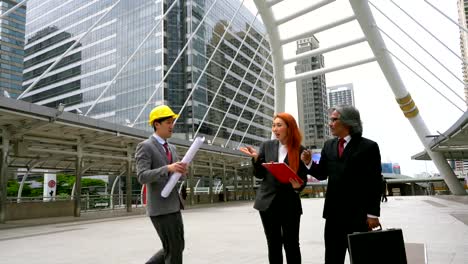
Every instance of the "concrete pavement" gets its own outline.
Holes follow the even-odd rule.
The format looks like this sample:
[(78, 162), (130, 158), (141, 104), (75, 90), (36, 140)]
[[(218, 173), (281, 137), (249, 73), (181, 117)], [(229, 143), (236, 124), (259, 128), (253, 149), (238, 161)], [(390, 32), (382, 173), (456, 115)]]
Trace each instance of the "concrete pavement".
[[(61, 224), (58, 218), (48, 224), (43, 219), (41, 225), (31, 226), (31, 220), (10, 222), (0, 230), (0, 263), (18, 264), (23, 263), (45, 263), (49, 264), (82, 263), (144, 263), (160, 246), (160, 242), (149, 219), (141, 214), (121, 217), (87, 220), (65, 219)], [(191, 264), (221, 263), (225, 264), (254, 263), (268, 263), (266, 242), (258, 212), (252, 208), (252, 202), (240, 202), (219, 206), (194, 208), (187, 210), (183, 213), (185, 228), (186, 248), (184, 252), (184, 263)], [(381, 222), (385, 228), (402, 228), (406, 243), (424, 243), (427, 250), (428, 264), (468, 264), (468, 197), (445, 197), (441, 199), (434, 196), (416, 196), (414, 197), (389, 197), (388, 203), (382, 204)], [(323, 263), (323, 231), (324, 221), (321, 217), (324, 199), (302, 199), (304, 214), (301, 220), (301, 233), (300, 237), (303, 263)]]

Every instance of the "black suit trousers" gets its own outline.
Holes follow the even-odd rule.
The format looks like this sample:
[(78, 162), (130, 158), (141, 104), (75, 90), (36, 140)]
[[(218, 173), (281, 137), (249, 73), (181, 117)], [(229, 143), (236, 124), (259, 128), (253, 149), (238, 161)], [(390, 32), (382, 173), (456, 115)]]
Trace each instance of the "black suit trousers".
[(185, 245), (184, 236), (184, 230), (181, 212), (157, 216), (151, 216), (150, 218), (161, 240), (163, 247), (164, 248), (160, 250), (149, 259), (146, 263), (149, 264), (182, 264), (184, 245)]
[(277, 202), (273, 201), (270, 207), (265, 211), (260, 211), (260, 214), (266, 237), (268, 246), (268, 256), (270, 264), (282, 264), (283, 262), (282, 250), (283, 244), (286, 255), (287, 264), (301, 264), (301, 255), (299, 241), (300, 218), (301, 214), (298, 212), (291, 213), (289, 212), (285, 212), (284, 208)]
[(347, 235), (356, 232), (363, 232), (368, 231), (366, 222), (365, 218), (358, 220), (346, 220), (345, 217), (328, 217), (326, 220), (324, 233), (325, 243), (325, 264), (343, 264), (345, 261), (346, 252), (348, 248), (348, 242)]

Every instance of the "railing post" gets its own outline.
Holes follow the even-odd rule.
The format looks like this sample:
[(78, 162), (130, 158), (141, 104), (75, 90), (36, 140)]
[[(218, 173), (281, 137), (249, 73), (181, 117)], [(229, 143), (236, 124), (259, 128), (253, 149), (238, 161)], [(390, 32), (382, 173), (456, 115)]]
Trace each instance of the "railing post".
[(190, 191), (189, 193), (189, 197), (190, 205), (194, 205), (194, 187), (193, 183), (194, 175), (194, 167), (192, 167), (196, 165), (192, 164), (193, 165), (189, 167), (189, 174), (188, 178), (187, 187)]
[[(250, 181), (249, 196), (249, 200), (253, 200), (255, 196), (254, 188), (255, 178), (253, 175), (253, 171), (251, 174), (249, 171), (248, 177), (250, 177), (249, 183)], [(250, 169), (248, 170), (250, 171), (254, 168)]]
[(226, 173), (226, 165), (224, 159), (223, 161), (223, 172), (222, 176), (223, 192), (223, 201), (226, 202), (227, 202), (227, 194), (228, 196), (227, 189), (227, 185), (226, 178), (227, 180)]
[(132, 157), (133, 149), (131, 145), (127, 146), (127, 164), (126, 183), (126, 208), (127, 212), (131, 212), (132, 210), (132, 179), (131, 175), (132, 171)]
[(235, 170), (234, 181), (234, 201), (235, 201), (239, 200), (237, 198), (237, 194), (238, 188), (237, 190), (238, 180), (237, 182), (238, 178), (238, 170), (237, 168), (233, 169)]
[(210, 203), (213, 203), (213, 187), (212, 189), (213, 181), (213, 173), (214, 175), (213, 168), (213, 164), (212, 159), (210, 159), (209, 166), (210, 173), (209, 174), (209, 197)]
[(82, 150), (81, 139), (79, 139), (77, 143), (77, 151), (76, 162), (75, 167), (76, 165), (75, 174), (75, 192), (74, 196), (75, 202), (74, 201), (75, 206), (74, 211), (74, 216), (76, 217), (80, 217), (81, 213), (81, 189), (82, 159)]
[(242, 200), (246, 200), (247, 199), (246, 196), (246, 177), (245, 173), (242, 173), (241, 179), (242, 185)]

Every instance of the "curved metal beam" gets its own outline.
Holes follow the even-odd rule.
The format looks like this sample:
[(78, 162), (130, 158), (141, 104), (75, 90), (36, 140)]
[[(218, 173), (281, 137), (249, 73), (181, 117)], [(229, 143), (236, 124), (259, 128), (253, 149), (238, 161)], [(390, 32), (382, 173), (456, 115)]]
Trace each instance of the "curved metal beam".
[(352, 67), (376, 61), (376, 57), (369, 57), (371, 58), (367, 58), (352, 62), (347, 63), (340, 65), (331, 67), (319, 68), (319, 69), (306, 72), (295, 75), (296, 76), (286, 78), (285, 81), (286, 83), (293, 82), (301, 80), (310, 78), (332, 72)]
[(395, 65), (377, 26), (371, 11), (367, 0), (350, 0), (349, 2), (364, 33), (382, 71), (394, 94), (398, 103), (404, 114), (413, 127), (426, 150), (444, 179), (451, 192), (456, 195), (467, 195), (467, 193), (457, 178), (442, 154), (431, 150), (429, 145), (430, 141), (426, 136), (430, 134), (429, 130), (421, 116), (417, 107), (402, 81)]
[(21, 199), (23, 187), (25, 182), (27, 178), (30, 173), (31, 169), (29, 168), (28, 168), (25, 174), (24, 174), (18, 190), (17, 197), (17, 203), (21, 203)]
[(344, 24), (355, 20), (356, 18), (354, 14), (352, 15), (338, 20), (330, 23), (307, 31), (281, 40), (281, 44), (283, 45), (292, 42), (305, 38), (311, 37), (316, 34), (322, 32), (326, 30), (331, 29)]
[(337, 44), (326, 47), (319, 48), (315, 49), (302, 53), (296, 55), (290, 58), (284, 60), (284, 65), (291, 63), (299, 61), (299, 60), (308, 59), (314, 56), (320, 55), (325, 53), (354, 45), (367, 41), (368, 40), (364, 37), (360, 37), (360, 38), (355, 39)]
[(42, 163), (50, 159), (50, 157), (45, 158), (39, 159), (38, 159), (28, 166), (27, 170), (21, 181), (20, 186), (18, 190), (17, 199), (17, 203), (20, 203), (21, 201), (23, 187), (26, 180), (29, 175), (34, 168), (35, 167), (41, 163)]
[(330, 3), (335, 1), (337, 0), (323, 0), (323, 1), (316, 3), (310, 6), (300, 10), (294, 13), (282, 18), (277, 20), (276, 23), (277, 26), (281, 25), (289, 21), (306, 14), (313, 11)]
[(267, 3), (265, 4), (269, 7), (273, 7), (272, 6), (276, 5), (276, 4), (281, 2), (285, 0), (269, 0), (271, 1), (266, 1)]
[(125, 170), (121, 172), (116, 178), (113, 183), (110, 194), (110, 208), (113, 209), (114, 207), (113, 199), (114, 195), (114, 192), (116, 184), (120, 181), (120, 177), (125, 173), (126, 173), (126, 170)]
[(285, 112), (285, 77), (283, 59), (284, 61), (283, 51), (280, 40), (279, 31), (271, 8), (266, 1), (262, 0), (253, 0), (258, 10), (266, 28), (268, 33), (270, 46), (272, 53), (272, 57), (275, 80), (275, 112)]

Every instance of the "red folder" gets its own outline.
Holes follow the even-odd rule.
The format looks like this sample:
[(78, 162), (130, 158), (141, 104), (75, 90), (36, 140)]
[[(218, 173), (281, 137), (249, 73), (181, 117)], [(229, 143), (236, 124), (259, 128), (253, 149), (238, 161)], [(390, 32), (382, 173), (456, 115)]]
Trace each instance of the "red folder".
[(303, 184), (303, 181), (287, 164), (283, 163), (272, 162), (270, 163), (262, 163), (262, 167), (263, 166), (281, 183), (286, 184), (286, 183), (290, 183), (289, 179), (291, 178), (295, 179), (301, 184)]

